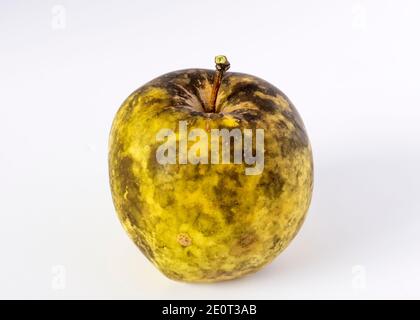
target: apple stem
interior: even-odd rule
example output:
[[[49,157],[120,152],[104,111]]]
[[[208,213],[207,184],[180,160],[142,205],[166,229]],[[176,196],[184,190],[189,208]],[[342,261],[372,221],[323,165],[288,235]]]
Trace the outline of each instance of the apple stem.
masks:
[[[225,72],[230,68],[230,64],[226,57],[227,56],[219,55],[215,57],[216,69],[215,75],[213,83],[211,98],[210,103],[210,112],[218,112],[220,111],[216,109],[216,102],[219,89]]]

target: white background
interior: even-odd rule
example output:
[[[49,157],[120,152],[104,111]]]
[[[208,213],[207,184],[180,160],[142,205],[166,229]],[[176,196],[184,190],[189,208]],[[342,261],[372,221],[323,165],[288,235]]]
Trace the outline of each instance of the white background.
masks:
[[[1,1],[0,9],[0,298],[170,298],[269,299],[318,298],[420,298],[420,44],[420,6],[418,1],[169,1],[10,1]],[[116,216],[110,194],[107,169],[107,142],[112,119],[122,101],[135,89],[156,76],[177,69],[193,67],[213,68],[213,56],[226,53],[234,71],[250,73],[266,79],[284,91],[295,104],[304,120],[313,146],[315,163],[315,189],[309,215],[297,238],[272,264],[256,274],[234,281],[208,285],[183,284],[166,279],[142,255],[126,236]]]

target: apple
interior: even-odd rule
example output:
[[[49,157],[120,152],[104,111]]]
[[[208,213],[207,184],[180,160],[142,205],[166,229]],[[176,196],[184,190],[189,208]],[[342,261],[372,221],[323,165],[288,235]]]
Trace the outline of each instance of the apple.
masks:
[[[313,185],[313,166],[311,146],[303,123],[295,107],[281,91],[266,81],[251,75],[226,71],[231,67],[225,56],[216,56],[216,70],[188,69],[165,74],[147,83],[132,93],[120,107],[113,122],[109,142],[109,173],[113,201],[120,220],[127,233],[148,259],[169,278],[189,282],[211,282],[233,279],[257,271],[275,258],[293,239],[302,225],[310,204]]]

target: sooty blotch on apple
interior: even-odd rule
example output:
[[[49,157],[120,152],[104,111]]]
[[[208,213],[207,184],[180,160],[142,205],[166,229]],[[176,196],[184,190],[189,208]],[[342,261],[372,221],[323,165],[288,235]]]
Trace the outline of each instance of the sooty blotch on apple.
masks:
[[[306,215],[312,194],[313,180],[312,152],[303,122],[290,100],[277,88],[261,79],[247,74],[226,72],[219,66],[216,71],[204,69],[189,69],[169,73],[155,79],[140,88],[127,98],[117,113],[111,129],[109,154],[110,180],[114,204],[120,220],[129,235],[144,254],[159,270],[172,279],[194,282],[210,282],[234,279],[256,271],[274,259],[290,242],[298,231]],[[264,168],[258,175],[244,175],[244,163],[216,165],[206,164],[158,164],[156,157],[157,144],[156,135],[163,127],[176,132],[180,120],[208,133],[210,129],[264,129]],[[189,239],[181,239],[181,245],[177,240],[177,234],[188,234]]]

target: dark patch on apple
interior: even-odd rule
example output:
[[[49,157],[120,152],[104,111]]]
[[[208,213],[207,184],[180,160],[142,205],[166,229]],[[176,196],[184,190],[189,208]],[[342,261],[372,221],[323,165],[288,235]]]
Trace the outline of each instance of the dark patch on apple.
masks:
[[[203,101],[200,94],[200,90],[204,87],[206,80],[211,79],[214,72],[206,69],[188,69],[186,70],[176,71],[164,75],[152,81],[151,84],[167,90],[172,99],[172,105],[178,105],[187,104],[186,101],[190,99],[189,94],[196,97],[201,105],[202,109],[205,110],[206,108],[207,101]]]
[[[139,236],[137,236],[134,240],[135,243],[143,254],[151,261],[153,261],[155,256],[153,251],[144,239],[143,239]]]
[[[276,124],[280,129],[288,129],[288,127],[286,123],[282,120],[278,120]]]
[[[235,270],[233,271],[219,270],[221,269],[216,270],[212,269],[206,269],[202,268],[201,270],[206,279],[215,280],[215,279],[226,278],[228,279],[231,278],[235,271],[241,270],[242,269],[235,268]]]
[[[205,83],[208,79],[211,83],[212,81],[214,72],[209,72],[203,69],[198,69],[200,70],[189,72],[188,74],[189,82],[187,85],[187,89],[194,90],[203,88]]]
[[[155,200],[161,207],[166,208],[170,207],[174,205],[176,201],[175,202],[175,197],[172,196],[171,193],[169,193],[165,191],[163,191],[158,188],[155,190],[154,197]]]
[[[295,139],[297,143],[302,145],[303,147],[307,147],[309,142],[308,139],[303,122],[295,109],[291,109],[294,110],[291,112],[286,110],[282,112],[282,114],[288,121],[292,123],[294,127],[293,134],[296,138]],[[292,107],[291,103],[290,106]]]
[[[271,198],[278,198],[278,197],[281,193],[283,189],[284,184],[284,180],[281,175],[277,172],[272,170],[267,170],[261,178],[258,184],[258,188],[261,188],[265,190],[265,194],[269,196]]]
[[[201,95],[200,96],[200,91],[204,86],[205,82],[207,78],[204,74],[204,70],[200,70],[202,71],[197,71],[188,73],[189,83],[187,83],[185,87],[187,91],[188,91],[194,94],[198,99],[200,103],[203,110],[206,110],[207,101],[203,101]]]
[[[236,115],[240,118],[248,122],[253,123],[260,121],[261,121],[262,117],[262,115],[261,111],[252,109],[239,109],[234,111],[230,113],[235,116]]]
[[[247,248],[257,241],[257,234],[256,236],[255,232],[249,232],[242,235],[239,240],[239,245],[243,248]]]
[[[300,150],[308,147],[309,143],[309,140],[302,122],[296,119],[298,116],[297,112],[294,116],[291,112],[284,112],[282,113],[293,127],[292,129],[288,127],[285,121],[281,120],[277,120],[275,125],[282,129],[278,131],[276,135],[280,145],[281,150],[280,150],[283,157],[288,157],[294,154],[295,150]],[[283,129],[289,132],[289,136],[285,135]]]
[[[272,243],[269,249],[272,250],[276,250],[281,242],[281,238],[277,235],[275,235],[272,240]]]
[[[159,98],[147,98],[149,99],[144,99],[144,106],[149,107],[147,106],[158,105],[164,105],[164,103],[162,103],[166,100],[165,99]]]
[[[248,101],[253,103],[257,107],[261,110],[268,113],[273,114],[280,110],[279,106],[272,100],[263,98],[256,95],[256,92],[261,92],[267,95],[273,96],[277,95],[274,89],[262,87],[255,83],[246,83],[239,83],[235,85],[231,92],[226,98],[226,102],[231,105],[235,105],[244,102]],[[225,103],[225,101],[222,102]]]
[[[226,224],[231,224],[234,220],[234,213],[233,208],[239,205],[238,199],[240,198],[238,195],[238,190],[240,190],[240,184],[239,176],[237,172],[225,172],[223,177],[220,178],[218,182],[214,189],[218,204],[218,206],[221,210],[224,216]],[[229,188],[223,179],[226,179],[230,181],[234,181],[238,187],[234,189]]]
[[[193,226],[200,232],[205,236],[211,236],[217,233],[219,226],[219,225],[215,218],[210,215],[200,212],[195,219],[193,223]]]
[[[114,181],[120,181],[119,190],[122,194],[120,198],[124,199],[122,205],[122,212],[132,225],[140,227],[142,222],[134,217],[141,217],[142,211],[140,197],[140,187],[135,176],[132,171],[133,159],[128,156],[118,159],[117,174],[119,175],[119,179],[114,179]],[[134,240],[137,245],[143,253],[149,260],[153,260],[154,254],[146,241],[139,236],[137,236]]]
[[[140,93],[140,89],[139,89],[130,96],[124,102],[122,106],[126,106],[118,111],[123,113],[121,118],[123,122],[127,122],[130,118],[134,110],[134,106],[136,105],[139,98]],[[131,102],[130,100],[131,98]]]
[[[297,224],[296,228],[295,228],[293,233],[291,237],[291,239],[295,238],[295,237],[301,228],[305,219],[306,215],[307,214],[305,214],[301,216],[298,221]]]
[[[168,83],[160,85],[160,87],[166,90],[171,97],[172,101],[172,104],[177,105],[187,104],[186,101],[190,98],[188,93],[192,93],[190,90],[186,89],[184,85],[179,84],[175,82],[168,82]]]
[[[281,137],[279,138],[280,150],[282,157],[285,158],[292,156],[293,156],[294,152],[303,148],[307,147],[307,144],[304,143],[300,137],[296,134],[296,130],[295,129],[292,133],[291,137]]]
[[[149,171],[151,176],[154,177],[157,173],[161,169],[162,165],[158,163],[157,159],[156,158],[156,154],[157,148],[160,146],[157,144],[153,145],[150,145],[150,152],[147,164],[147,167]]]
[[[123,208],[126,215],[133,224],[138,226],[140,222],[135,219],[135,217],[142,212],[139,198],[140,194],[140,187],[136,177],[135,176],[132,171],[132,166],[133,160],[129,157],[124,157],[118,160],[118,168],[117,168],[119,177],[118,181],[120,182],[119,190],[122,194],[121,195],[121,199],[124,199]]]
[[[190,111],[189,113],[191,117],[199,117],[203,115],[203,113],[198,111]]]

